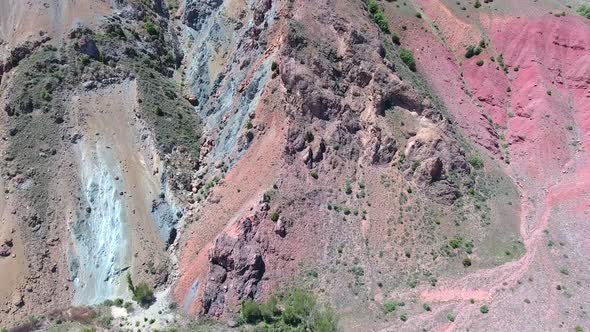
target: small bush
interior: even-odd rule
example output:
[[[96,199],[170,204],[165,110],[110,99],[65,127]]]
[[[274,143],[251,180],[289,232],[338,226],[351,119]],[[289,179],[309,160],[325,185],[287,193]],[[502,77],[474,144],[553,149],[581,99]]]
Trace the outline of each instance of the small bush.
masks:
[[[424,310],[429,312],[431,311],[431,307],[426,303],[424,303],[422,307],[423,307]]]
[[[394,301],[386,301],[383,306],[386,313],[390,313],[396,310],[397,308],[397,303]]]
[[[90,64],[91,60],[88,56],[85,55],[81,57],[81,61],[82,65],[86,66]]]
[[[376,0],[369,0],[368,5],[368,9],[370,13],[374,15],[380,11],[380,9],[379,5]]]
[[[422,16],[420,12],[418,12],[415,14],[415,18],[416,17],[420,19],[422,18]]]
[[[475,4],[474,2],[474,6],[475,8],[479,8],[481,7],[481,3],[480,0],[476,0]]]
[[[255,301],[251,300],[247,300],[242,302],[240,312],[242,319],[247,323],[251,324],[255,324],[259,322],[262,318],[261,311],[259,305]]]
[[[369,0],[368,5],[368,10],[373,17],[374,22],[375,22],[384,33],[389,34],[390,32],[386,16],[379,5],[376,0]]]
[[[153,22],[146,22],[144,26],[148,34],[152,35],[156,35],[159,33],[157,28]]]
[[[489,311],[489,309],[487,305],[482,305],[480,308],[480,312],[484,314],[487,314]]]
[[[577,9],[577,13],[584,17],[588,19],[590,19],[590,5],[583,4]]]
[[[484,61],[480,59],[481,60],[479,60],[475,63],[479,66],[483,66],[484,62]]]
[[[483,168],[483,162],[479,156],[472,156],[474,157],[470,158],[469,162],[474,168],[479,169]]]
[[[400,320],[405,322],[406,321],[408,320],[408,315],[406,313],[402,313],[400,316]]]
[[[383,12],[379,11],[378,13],[374,14],[373,18],[375,22],[384,33],[389,34],[390,32],[386,16],[385,15]]]
[[[479,46],[470,45],[466,47],[466,51],[465,56],[467,58],[471,58],[474,56],[478,55],[482,52],[482,48]]]
[[[278,302],[276,298],[276,297],[273,296],[266,302],[259,305],[260,313],[262,320],[263,320],[268,323],[272,323],[276,318],[281,313],[277,306]]]
[[[312,178],[317,179],[318,179],[318,175],[317,171],[313,170],[310,174]]]
[[[348,195],[352,194],[352,187],[350,182],[348,181],[347,180],[345,187],[345,193]]]
[[[411,51],[407,49],[403,48],[400,48],[399,53],[401,59],[408,67],[411,71],[415,72],[416,70],[416,65],[414,57]]]
[[[449,313],[447,316],[447,319],[452,322],[456,321],[455,320],[455,315],[453,313]]]
[[[147,308],[153,304],[156,301],[153,291],[149,285],[145,282],[141,282],[135,289],[133,293],[133,300],[137,302],[142,308]]]
[[[300,290],[294,290],[289,296],[286,302],[286,306],[283,312],[282,317],[283,320],[287,325],[296,326],[306,321],[311,314],[313,309],[316,305],[316,301],[314,296],[310,293]]]
[[[463,238],[461,237],[457,237],[452,239],[449,241],[449,246],[454,249],[457,249],[461,247],[463,243]]]
[[[271,215],[271,219],[273,222],[277,222],[280,216],[280,214],[276,211],[274,211]]]

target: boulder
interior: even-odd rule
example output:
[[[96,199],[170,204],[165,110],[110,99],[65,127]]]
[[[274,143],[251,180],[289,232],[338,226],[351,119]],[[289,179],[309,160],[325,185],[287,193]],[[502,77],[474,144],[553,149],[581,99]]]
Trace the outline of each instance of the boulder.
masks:
[[[98,49],[94,40],[90,37],[86,35],[80,37],[77,44],[77,48],[79,52],[88,56],[93,59],[98,60],[100,57],[100,53]]]

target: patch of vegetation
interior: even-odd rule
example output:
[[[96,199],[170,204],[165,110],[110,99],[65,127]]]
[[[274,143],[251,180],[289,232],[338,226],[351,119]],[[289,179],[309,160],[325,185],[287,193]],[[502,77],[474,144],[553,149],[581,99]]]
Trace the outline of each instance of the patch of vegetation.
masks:
[[[481,60],[479,60],[475,63],[479,66],[483,66],[484,62],[484,61],[480,59]]]
[[[396,310],[397,308],[397,303],[394,301],[386,301],[383,305],[384,309],[386,313],[390,313]]]
[[[200,148],[201,125],[199,120],[191,105],[184,98],[179,98],[175,91],[177,89],[169,79],[153,67],[154,65],[149,62],[141,61],[141,56],[129,64],[137,74],[138,78],[138,82],[139,96],[141,100],[141,109],[145,111],[145,116],[153,128],[156,135],[156,141],[165,152],[170,153],[175,147],[182,147],[188,151],[197,159],[199,154]]]
[[[389,34],[390,32],[387,20],[387,18],[384,13],[382,9],[376,0],[369,0],[368,5],[368,9],[373,18],[374,22],[378,25],[382,32]]]
[[[130,274],[128,272],[127,277],[127,283],[129,289],[133,295],[133,300],[137,302],[142,308],[147,308],[153,304],[156,299],[154,295],[151,287],[145,282],[141,282],[139,285],[135,286],[133,282]]]
[[[149,21],[144,24],[144,27],[147,33],[151,35],[158,35],[159,33],[159,31],[155,24],[153,22]]]
[[[352,187],[350,181],[347,181],[345,187],[345,193],[348,195],[352,194]]]
[[[478,55],[482,52],[482,48],[479,46],[470,45],[466,47],[466,51],[465,56],[467,58],[471,58],[474,56]]]
[[[476,8],[480,8],[481,7],[481,3],[480,0],[476,0],[474,4],[475,9]]]
[[[280,216],[279,212],[275,211],[271,214],[271,219],[273,222],[277,222],[279,220]]]
[[[319,302],[313,293],[299,289],[294,289],[280,299],[272,296],[267,302],[259,303],[252,300],[247,300],[242,303],[238,320],[241,325],[258,325],[265,330],[274,331],[310,331],[333,332],[338,331],[338,320],[336,315],[330,307]]]
[[[408,67],[411,71],[415,72],[416,70],[416,63],[413,55],[411,51],[407,49],[403,48],[400,48],[399,53],[401,59]]]
[[[470,162],[471,166],[477,169],[479,169],[483,168],[483,164],[484,165],[482,160],[481,157],[478,156],[474,156],[469,159],[469,164]]]
[[[486,305],[482,305],[480,308],[480,312],[484,314],[487,314],[489,311],[489,307]]]
[[[577,13],[584,17],[588,19],[590,19],[590,5],[584,4],[583,4],[577,9]]]

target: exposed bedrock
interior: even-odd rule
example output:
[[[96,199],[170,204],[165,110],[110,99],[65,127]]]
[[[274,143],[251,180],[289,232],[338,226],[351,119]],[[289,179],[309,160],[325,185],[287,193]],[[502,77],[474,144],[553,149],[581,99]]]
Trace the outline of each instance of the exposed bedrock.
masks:
[[[98,304],[107,299],[122,295],[125,288],[123,273],[130,267],[129,228],[128,224],[124,217],[123,204],[120,192],[122,191],[121,184],[115,180],[116,174],[122,174],[116,166],[116,162],[103,145],[87,146],[82,143],[81,148],[80,180],[81,179],[83,202],[87,207],[80,212],[77,219],[72,228],[73,244],[71,268],[72,274],[76,288],[74,299],[74,304]]]

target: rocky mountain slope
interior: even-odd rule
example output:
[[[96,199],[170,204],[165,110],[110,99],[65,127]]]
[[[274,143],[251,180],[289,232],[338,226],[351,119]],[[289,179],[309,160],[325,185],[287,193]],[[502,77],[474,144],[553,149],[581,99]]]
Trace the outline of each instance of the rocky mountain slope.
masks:
[[[583,1],[408,1],[133,0],[7,1],[0,2],[0,81],[2,198],[0,204],[0,327],[26,330],[255,330],[260,327],[272,330],[353,331],[482,330],[521,331],[582,330],[589,327],[588,214],[590,210],[590,115],[590,22]]]

